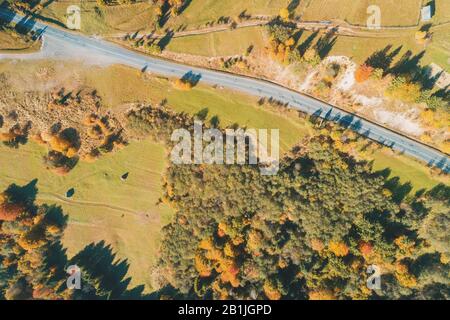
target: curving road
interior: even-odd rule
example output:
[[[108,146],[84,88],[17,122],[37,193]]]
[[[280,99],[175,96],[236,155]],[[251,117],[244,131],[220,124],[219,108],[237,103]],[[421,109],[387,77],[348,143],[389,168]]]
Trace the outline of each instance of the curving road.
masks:
[[[438,167],[448,174],[450,170],[450,160],[446,154],[377,124],[318,100],[267,81],[249,78],[200,68],[192,67],[147,56],[121,47],[105,41],[73,33],[38,22],[29,17],[24,17],[16,14],[5,8],[0,8],[0,19],[17,23],[31,30],[44,34],[47,41],[56,40],[60,43],[65,43],[78,46],[95,53],[104,55],[112,58],[116,61],[126,65],[166,76],[181,77],[189,73],[193,74],[208,84],[221,86],[247,93],[252,95],[264,97],[271,97],[282,102],[287,103],[292,107],[306,113],[338,122],[349,127],[370,139],[378,142],[425,162],[429,165]]]

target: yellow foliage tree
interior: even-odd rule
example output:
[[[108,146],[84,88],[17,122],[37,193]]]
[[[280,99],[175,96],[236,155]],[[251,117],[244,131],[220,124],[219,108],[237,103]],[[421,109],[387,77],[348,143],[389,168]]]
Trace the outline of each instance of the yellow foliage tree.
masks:
[[[348,247],[345,243],[337,241],[330,241],[329,246],[329,250],[337,256],[340,257],[346,256],[349,252],[349,248]]]
[[[417,286],[417,281],[415,277],[409,273],[408,267],[405,265],[401,263],[396,263],[395,268],[395,276],[400,285],[409,288],[413,288]]]
[[[325,247],[322,241],[318,239],[312,239],[311,242],[311,247],[314,251],[321,252],[324,248]]]
[[[288,38],[285,42],[285,46],[290,47],[291,47],[295,44],[295,40],[291,37],[292,38]]]
[[[307,49],[303,56],[303,60],[309,63],[315,63],[320,62],[320,58],[317,53],[315,49],[314,48],[310,48],[308,49]]]
[[[428,126],[433,126],[435,119],[435,112],[432,110],[428,109],[423,111],[422,111],[420,115],[420,119]]]
[[[247,247],[251,252],[256,253],[259,251],[261,245],[262,237],[261,233],[258,231],[253,229],[253,230],[250,231],[248,235]]]
[[[65,154],[67,151],[71,146],[71,142],[61,137],[55,135],[50,139],[49,143],[52,150]]]
[[[27,234],[23,235],[19,238],[18,243],[23,249],[27,251],[31,251],[41,247],[44,243],[45,242],[39,239],[35,239],[29,238]]]
[[[193,88],[193,84],[189,81],[184,79],[177,79],[174,84],[174,87],[180,90],[182,90],[187,91]]]
[[[309,292],[309,299],[312,300],[334,300],[336,299],[335,295],[332,290],[326,289],[319,289],[321,290],[317,290]]]
[[[233,245],[229,242],[227,242],[224,247],[224,252],[226,256],[231,257],[235,257],[236,255],[235,249],[234,249]]]
[[[277,300],[281,299],[281,294],[279,290],[269,281],[266,281],[264,284],[263,289],[265,294],[268,299],[273,300]]]
[[[400,250],[401,252],[401,256],[410,256],[414,253],[415,249],[415,245],[414,241],[409,240],[406,236],[400,236],[395,239],[394,242]]]
[[[282,8],[279,13],[279,15],[284,21],[288,21],[290,17],[290,13],[288,9],[289,8]]]
[[[208,261],[203,257],[199,255],[196,255],[194,259],[194,264],[196,269],[199,274],[200,277],[208,277],[212,274],[211,273],[212,270],[208,264]]]
[[[219,296],[219,300],[226,300],[228,297],[228,290],[225,288],[221,286],[221,282],[218,280],[217,280],[213,282],[212,287],[213,291]]]
[[[213,239],[207,238],[202,240],[201,240],[199,244],[199,248],[206,250],[211,250],[214,246],[212,240]]]
[[[162,17],[162,8],[159,6],[157,6],[154,10],[156,16],[160,17],[161,15]]]
[[[387,95],[393,98],[401,100],[407,102],[412,102],[410,103],[416,102],[419,98],[421,94],[421,87],[419,84],[410,82],[405,82],[391,88],[386,91]]]
[[[425,31],[417,31],[415,34],[415,39],[418,44],[423,44],[425,43],[428,36],[427,32]]]
[[[61,230],[58,226],[54,225],[51,225],[47,226],[46,230],[49,234],[54,235],[58,234],[62,231]]]

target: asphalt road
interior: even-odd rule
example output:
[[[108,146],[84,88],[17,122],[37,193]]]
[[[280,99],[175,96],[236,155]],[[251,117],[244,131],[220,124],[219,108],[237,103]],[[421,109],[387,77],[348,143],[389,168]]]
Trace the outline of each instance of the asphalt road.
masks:
[[[25,27],[42,33],[48,42],[53,39],[79,46],[91,51],[106,55],[123,64],[150,72],[172,77],[181,77],[190,73],[199,78],[203,82],[236,90],[256,96],[273,98],[284,103],[288,103],[291,107],[312,115],[338,122],[349,127],[368,138],[383,144],[410,156],[423,161],[431,166],[437,166],[447,173],[450,171],[450,161],[447,155],[407,137],[386,128],[380,125],[364,119],[323,102],[269,82],[205,69],[188,66],[151,57],[126,49],[106,41],[70,32],[41,23],[29,18],[17,15],[4,8],[0,8],[0,19],[18,23]]]

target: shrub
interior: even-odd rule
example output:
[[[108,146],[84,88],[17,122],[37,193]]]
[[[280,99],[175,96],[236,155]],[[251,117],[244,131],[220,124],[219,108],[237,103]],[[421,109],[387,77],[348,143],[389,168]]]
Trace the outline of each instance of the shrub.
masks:
[[[360,83],[364,82],[370,78],[374,70],[373,67],[371,67],[365,64],[363,64],[356,70],[355,75],[355,80],[359,83]]]

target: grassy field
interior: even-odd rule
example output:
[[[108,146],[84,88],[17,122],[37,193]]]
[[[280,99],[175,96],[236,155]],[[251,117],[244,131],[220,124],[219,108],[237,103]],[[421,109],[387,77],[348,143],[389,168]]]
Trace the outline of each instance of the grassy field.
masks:
[[[165,205],[155,206],[156,202],[162,194],[162,175],[166,165],[164,148],[160,145],[147,141],[133,143],[122,150],[104,157],[92,164],[80,163],[67,176],[59,176],[51,173],[44,168],[42,157],[46,152],[45,148],[30,142],[19,149],[12,149],[0,145],[0,165],[1,171],[0,186],[2,190],[11,183],[24,184],[34,179],[38,179],[37,187],[39,188],[38,201],[61,205],[65,213],[69,215],[69,223],[64,235],[63,243],[68,249],[68,255],[71,256],[91,242],[104,240],[113,245],[120,258],[127,259],[130,264],[129,274],[132,278],[131,285],[146,284],[147,290],[151,289],[149,278],[149,271],[156,258],[161,227],[168,222],[171,216],[171,209]],[[69,199],[65,197],[66,191],[73,187],[76,193]],[[129,171],[129,178],[125,181],[121,181],[120,176]],[[16,167],[20,163],[20,170]]]
[[[367,10],[368,5],[378,5],[381,9],[383,26],[405,26],[417,24],[419,17],[422,0],[301,0],[294,13],[305,21],[336,20],[346,21],[352,24],[365,25],[368,17]],[[111,33],[121,31],[130,32],[140,30],[149,30],[155,19],[155,6],[148,1],[139,1],[135,4],[116,6],[99,6],[95,0],[79,1],[53,1],[40,12],[43,16],[60,22],[64,24],[66,20],[65,16],[68,5],[77,4],[82,10],[82,32],[98,34]],[[243,1],[221,0],[192,0],[184,11],[179,15],[168,20],[164,27],[177,28],[183,25],[188,30],[197,29],[203,27],[210,22],[215,22],[222,17],[229,17],[235,19],[242,13],[254,16],[275,16],[279,14],[280,10],[295,2],[291,0],[249,0]],[[446,0],[436,0],[437,9],[436,22],[440,22],[449,20]]]
[[[194,29],[204,25],[206,22],[215,21],[221,17],[228,17],[235,18],[245,11],[246,14],[257,15],[275,16],[279,14],[281,8],[286,8],[291,1],[289,0],[247,0],[243,1],[225,0],[193,0],[182,14],[176,18],[172,19],[171,24],[176,25],[187,25],[189,29]]]
[[[396,154],[389,149],[384,149],[371,154],[374,161],[374,170],[383,170],[388,168],[392,171],[390,177],[400,177],[402,183],[411,182],[414,192],[423,188],[430,189],[438,183],[450,184],[450,179],[449,175],[438,177],[430,175],[430,170],[426,166],[411,158]]]
[[[66,13],[68,5],[76,5],[80,7],[81,11],[81,31],[90,34],[100,34],[120,32],[134,32],[142,29],[149,30],[152,22],[155,20],[154,7],[147,1],[145,1],[131,5],[113,6],[98,6],[97,1],[56,1],[52,2],[39,13],[45,17],[59,22],[66,25]]]
[[[190,36],[175,38],[171,41],[167,47],[167,50],[174,52],[191,54],[210,57],[223,56],[240,55],[244,54],[251,44],[256,49],[262,49],[266,44],[264,38],[264,33],[261,27],[250,27],[235,30],[231,30],[201,35]]]
[[[416,25],[419,19],[420,9],[422,0],[307,0],[303,6],[299,6],[297,13],[302,16],[302,20],[307,21],[336,20],[346,21],[351,24],[358,25],[366,25],[368,16],[367,9],[370,5],[376,5],[380,7],[381,11],[381,20],[382,26],[405,26]]]
[[[56,1],[52,2],[39,13],[45,17],[66,24],[66,18],[65,16],[68,5],[78,5],[82,11],[82,31],[91,34],[108,34],[118,32],[134,32],[140,30],[151,30],[154,22],[156,18],[155,13],[155,5],[152,5],[150,1],[140,1],[137,3],[129,5],[111,6],[98,6],[97,1],[93,0],[87,1],[73,1]],[[242,1],[192,0],[189,5],[179,16],[170,18],[164,27],[177,28],[181,26],[185,26],[189,29],[196,29],[202,26],[207,22],[216,21],[221,17],[227,17],[236,18],[245,10],[246,14],[259,15],[277,15],[282,7],[286,7],[290,1],[288,0],[250,0]]]
[[[450,64],[448,51],[450,47],[450,37],[448,36],[450,32],[450,25],[437,28],[433,30],[433,40],[429,45],[425,46],[417,44],[414,38],[415,31],[398,31],[397,36],[393,37],[389,33],[387,37],[371,38],[343,36],[339,36],[335,44],[330,52],[330,55],[345,55],[353,58],[356,62],[361,63],[365,61],[368,57],[376,51],[384,48],[390,44],[393,49],[401,47],[402,49],[395,59],[399,59],[405,53],[410,50],[415,54],[425,51],[424,57],[421,61],[422,66],[433,62],[450,71]],[[310,33],[306,31],[302,39],[305,39]]]
[[[26,37],[19,34],[9,29],[3,30],[0,27],[0,53],[28,53],[33,52],[38,50],[40,46],[40,42],[34,42]]]
[[[372,4],[381,6],[382,26],[400,26],[415,25],[419,17],[421,0],[302,0],[296,10],[296,15],[300,15],[304,21],[336,20],[344,20],[352,24],[365,25],[367,18],[367,7]],[[397,46],[403,44],[405,50],[410,49],[417,52],[426,48],[425,63],[434,62],[450,71],[450,64],[447,51],[450,45],[450,26],[435,29],[432,43],[425,48],[416,44],[414,38],[414,31],[396,31],[395,37],[388,35],[377,39],[369,38],[339,37],[331,54],[343,54],[355,57],[356,61],[362,61],[373,52],[390,44]],[[91,34],[111,34],[119,32],[134,32],[140,30],[151,30],[154,19],[154,6],[147,2],[142,2],[130,5],[99,7],[95,1],[71,1],[70,4],[78,4],[82,10],[82,31]],[[189,5],[179,16],[170,18],[164,27],[175,28],[186,26],[188,30],[204,27],[205,23],[216,20],[221,17],[236,17],[242,12],[255,15],[277,15],[280,9],[292,2],[288,0],[259,0],[237,1],[192,0]],[[173,39],[168,46],[169,51],[214,57],[241,54],[251,45],[259,48],[264,46],[263,29],[256,27],[243,29],[225,31],[202,35],[198,35]],[[64,23],[68,1],[53,1],[40,13],[46,17]],[[436,0],[436,12],[432,23],[439,23],[450,21],[450,3],[446,0]]]
[[[432,62],[436,63],[448,71],[450,71],[450,61],[448,53],[450,49],[450,25],[432,27],[433,39],[427,46],[417,44],[414,37],[415,35],[415,30],[406,30],[386,31],[383,36],[375,37],[338,36],[337,40],[328,55],[343,55],[351,57],[358,63],[362,63],[372,54],[376,51],[384,48],[390,44],[394,49],[401,46],[402,50],[396,58],[400,58],[407,50],[411,50],[416,55],[425,49],[425,54],[422,60],[422,64],[426,65]],[[253,27],[246,29],[217,32],[212,35],[208,34],[176,38],[172,40],[167,49],[176,52],[182,52],[206,56],[223,56],[242,53],[242,49],[254,44],[256,49],[264,47],[264,27]],[[306,40],[312,33],[311,31],[304,31],[300,40],[299,44]]]
[[[450,1],[446,0],[435,0],[436,12],[435,16],[433,18],[433,22],[436,23],[441,23],[450,22]]]

